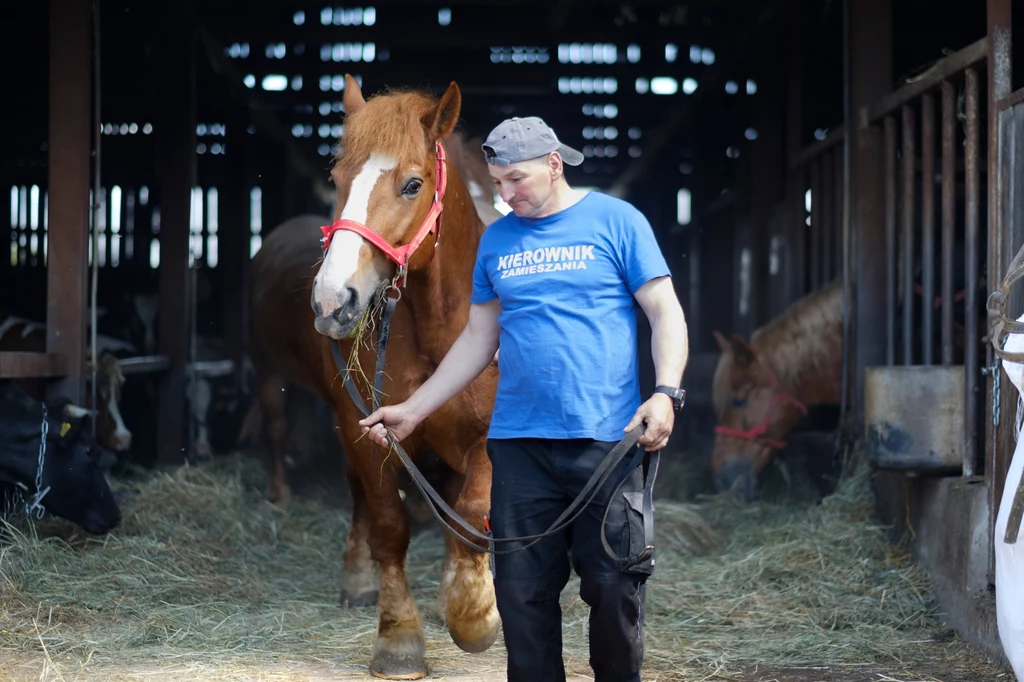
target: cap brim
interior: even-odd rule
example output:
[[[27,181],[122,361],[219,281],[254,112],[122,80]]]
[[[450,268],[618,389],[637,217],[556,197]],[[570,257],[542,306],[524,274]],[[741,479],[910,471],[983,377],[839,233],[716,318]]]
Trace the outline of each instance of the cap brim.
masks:
[[[577,166],[583,163],[585,158],[582,153],[566,145],[562,144],[555,150],[560,154],[564,163],[573,166]]]

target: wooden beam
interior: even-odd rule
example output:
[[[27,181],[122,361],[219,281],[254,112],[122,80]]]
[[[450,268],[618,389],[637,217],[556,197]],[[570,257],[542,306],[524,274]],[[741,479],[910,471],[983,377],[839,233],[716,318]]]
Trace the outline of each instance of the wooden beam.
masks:
[[[84,396],[84,371],[86,340],[87,265],[89,192],[92,128],[90,106],[92,94],[91,46],[92,16],[90,0],[51,0],[50,4],[49,129],[47,273],[46,349],[50,356],[20,361],[50,373],[45,375],[64,377],[48,387],[48,394],[62,396],[80,404]],[[59,356],[63,365],[60,372],[53,373],[55,365],[48,364]]]
[[[920,97],[923,93],[938,87],[941,82],[971,66],[986,59],[988,52],[988,37],[978,40],[957,52],[936,62],[928,71],[917,79],[884,96],[868,107],[867,119],[861,121],[861,125],[874,123],[887,114],[894,112],[905,104]]]
[[[67,358],[64,354],[53,353],[2,352],[0,356],[0,379],[39,378],[59,378],[68,376],[68,365]],[[74,402],[74,398],[67,396]]]
[[[159,313],[159,352],[169,358],[172,367],[160,379],[157,432],[159,447],[157,459],[160,464],[178,464],[184,460],[186,445],[185,413],[186,405],[186,374],[189,358],[192,298],[192,278],[189,270],[191,189],[195,181],[196,140],[195,101],[195,32],[184,12],[178,6],[166,5],[162,7],[161,40],[158,49],[162,66],[160,96],[154,130],[157,140],[157,161],[161,218],[160,226]]]

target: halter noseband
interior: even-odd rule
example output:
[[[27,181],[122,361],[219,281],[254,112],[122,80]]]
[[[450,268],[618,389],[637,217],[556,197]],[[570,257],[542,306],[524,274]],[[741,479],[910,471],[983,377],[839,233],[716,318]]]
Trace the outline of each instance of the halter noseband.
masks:
[[[408,273],[408,261],[429,232],[435,233],[435,249],[439,244],[439,236],[447,178],[446,156],[443,146],[440,142],[436,142],[436,160],[435,191],[431,207],[414,237],[408,244],[395,247],[388,243],[385,239],[365,225],[356,221],[344,219],[337,220],[330,225],[320,226],[323,236],[321,243],[325,254],[329,247],[334,234],[340,230],[346,230],[354,232],[378,248],[399,267],[396,280],[401,280],[401,286],[405,286]]]
[[[751,345],[747,343],[747,348],[751,355],[763,366],[767,373],[773,389],[773,396],[761,420],[755,425],[749,429],[742,429],[718,425],[714,428],[714,433],[722,435],[761,443],[777,450],[783,449],[786,445],[785,441],[768,437],[767,432],[773,412],[773,406],[790,404],[806,416],[807,412],[806,406],[789,392],[783,389],[774,372],[768,364],[759,358],[755,350]]]

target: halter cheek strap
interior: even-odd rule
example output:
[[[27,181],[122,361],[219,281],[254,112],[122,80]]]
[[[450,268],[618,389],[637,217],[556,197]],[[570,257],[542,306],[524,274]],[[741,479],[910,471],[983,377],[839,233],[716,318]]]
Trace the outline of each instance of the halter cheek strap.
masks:
[[[715,433],[729,437],[758,442],[777,450],[783,449],[786,445],[785,441],[768,437],[767,434],[776,406],[791,405],[806,416],[808,412],[806,406],[791,393],[783,389],[774,372],[769,365],[760,358],[753,347],[747,343],[748,350],[761,364],[767,372],[773,391],[773,395],[765,412],[760,421],[749,429],[741,429],[719,425],[715,427]]]
[[[378,248],[399,267],[398,278],[404,287],[407,277],[409,259],[430,232],[435,234],[435,249],[439,244],[439,235],[442,221],[443,201],[447,183],[447,169],[445,149],[440,142],[435,142],[436,154],[435,191],[431,207],[412,240],[407,244],[396,247],[387,242],[382,236],[365,225],[356,221],[344,219],[337,220],[330,225],[320,226],[323,236],[321,243],[325,254],[335,233],[341,230],[354,232]]]

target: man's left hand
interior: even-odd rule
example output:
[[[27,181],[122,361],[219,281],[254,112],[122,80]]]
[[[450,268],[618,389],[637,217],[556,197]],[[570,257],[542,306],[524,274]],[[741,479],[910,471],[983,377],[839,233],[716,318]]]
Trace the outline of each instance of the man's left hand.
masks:
[[[638,443],[645,446],[646,451],[651,452],[661,450],[666,446],[673,427],[675,414],[672,399],[665,394],[657,393],[642,404],[624,430],[626,434],[644,422],[648,425],[645,432],[639,439]]]

